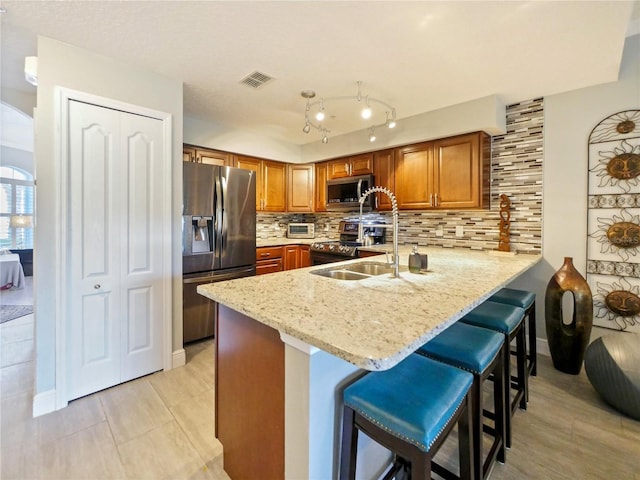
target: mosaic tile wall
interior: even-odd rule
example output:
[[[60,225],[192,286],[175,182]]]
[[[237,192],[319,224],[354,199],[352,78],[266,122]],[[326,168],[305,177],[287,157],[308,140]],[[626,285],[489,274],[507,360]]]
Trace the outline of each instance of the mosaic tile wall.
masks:
[[[492,137],[491,184],[491,206],[490,210],[406,211],[399,213],[399,243],[449,247],[463,247],[481,250],[497,250],[499,231],[499,195],[506,194],[511,201],[511,251],[522,253],[541,253],[542,199],[543,132],[543,98],[513,104],[507,107],[507,134]],[[257,213],[257,238],[277,238],[286,235],[286,224],[290,222],[316,222],[316,237],[338,238],[338,221],[345,219],[357,219],[357,215],[334,213],[302,214],[274,214]],[[391,213],[375,213],[367,216],[391,223]],[[456,226],[463,226],[462,236],[456,236]],[[388,228],[386,232],[387,241],[391,242],[392,231]]]

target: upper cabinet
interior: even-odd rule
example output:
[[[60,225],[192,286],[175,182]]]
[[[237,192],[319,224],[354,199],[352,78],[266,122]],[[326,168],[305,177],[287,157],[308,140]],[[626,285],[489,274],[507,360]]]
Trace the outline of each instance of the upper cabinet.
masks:
[[[383,151],[375,152],[373,158],[373,167],[374,181],[376,186],[381,186],[395,192],[394,154],[393,150],[385,150]],[[376,206],[377,210],[391,210],[391,202],[388,196],[382,193],[376,193]]]
[[[373,172],[373,152],[360,155],[347,157],[328,161],[327,166],[328,170],[327,175],[327,179],[333,179],[359,175],[370,174]]]
[[[286,184],[287,164],[273,161],[260,159],[253,157],[238,155],[235,162],[235,167],[251,170],[256,172],[256,210],[261,211],[282,212],[286,211]]]
[[[489,207],[490,137],[483,132],[469,134],[402,147],[395,150],[395,184],[399,207],[403,209],[428,209],[437,208],[456,209]]]
[[[433,188],[433,142],[425,142],[395,149],[395,191],[398,203],[398,208],[405,209],[424,209],[433,208],[434,195]]]
[[[490,184],[490,138],[485,132],[478,132],[471,134],[463,135],[434,141],[434,189],[436,193],[436,207],[451,209],[474,208],[484,208],[489,206]]]
[[[326,212],[326,196],[327,192],[326,188],[327,174],[328,169],[327,162],[315,163],[315,184],[314,207],[315,212]]]
[[[288,181],[287,188],[287,212],[313,212],[314,202],[314,164],[287,164],[287,177]]]
[[[183,147],[183,161],[225,166],[232,166],[234,162],[233,159],[233,154],[225,152],[195,146],[185,145]]]

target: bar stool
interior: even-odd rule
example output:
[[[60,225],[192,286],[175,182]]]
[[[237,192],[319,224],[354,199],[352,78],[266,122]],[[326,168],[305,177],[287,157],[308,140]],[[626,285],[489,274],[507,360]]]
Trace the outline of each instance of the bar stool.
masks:
[[[527,320],[527,327],[529,340],[528,359],[528,373],[532,376],[537,376],[537,355],[536,332],[536,307],[535,303],[536,297],[535,293],[527,291],[509,288],[503,288],[489,298],[490,301],[507,304],[519,307],[524,309]]]
[[[401,466],[410,466],[412,480],[431,479],[431,471],[447,478],[473,479],[473,438],[469,404],[473,376],[467,372],[413,353],[393,368],[385,371],[371,372],[356,381],[344,390],[343,422],[340,473],[340,480],[355,479],[358,431],[362,431],[372,439],[393,452],[397,459],[385,478],[391,478]],[[432,461],[436,453],[456,424],[458,428],[460,478]]]
[[[504,335],[488,329],[457,322],[420,347],[416,353],[471,372],[474,377],[471,396],[474,439],[474,455],[476,478],[487,478],[496,459],[504,464],[505,460],[506,412],[504,391],[505,371],[503,366],[504,350]],[[483,404],[482,384],[492,373],[494,380],[494,428],[483,425]],[[483,430],[492,435],[494,439],[485,461],[482,452],[483,443],[482,437]]]
[[[490,301],[485,301],[461,318],[461,322],[500,332],[504,335],[504,366],[506,383],[505,394],[505,404],[509,407],[511,415],[506,415],[506,446],[511,447],[511,418],[518,407],[526,411],[526,400],[528,388],[526,369],[526,343],[524,325],[524,312],[522,308]],[[511,378],[510,346],[513,339],[516,339],[517,376]],[[514,388],[515,394],[511,401],[510,390]]]

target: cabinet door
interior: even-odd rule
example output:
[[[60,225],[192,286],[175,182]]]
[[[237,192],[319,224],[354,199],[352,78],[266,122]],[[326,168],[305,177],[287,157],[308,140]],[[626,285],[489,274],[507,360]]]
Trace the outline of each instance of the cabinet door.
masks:
[[[287,191],[287,212],[312,212],[314,199],[313,195],[314,165],[307,165],[287,164],[287,176],[288,180]]]
[[[350,176],[350,163],[349,158],[342,158],[338,159],[332,160],[327,163],[328,175],[328,179],[344,178]]]
[[[400,148],[395,150],[395,184],[398,207],[404,209],[431,209],[434,196],[432,176],[433,164],[433,142],[423,143]]]
[[[286,173],[287,171],[285,163],[262,160],[263,189],[262,187],[263,206],[262,211],[269,211],[284,212],[286,209]]]
[[[189,147],[183,147],[183,161],[188,162],[194,162],[196,161],[196,157],[195,148]]]
[[[371,174],[373,171],[373,153],[368,153],[366,154],[350,157],[350,176],[359,175]]]
[[[298,259],[299,253],[299,249],[297,245],[290,245],[284,247],[284,270],[290,270],[298,268],[299,261]]]
[[[298,268],[302,268],[307,267],[312,265],[310,251],[310,245],[299,245],[299,257]]]
[[[384,187],[395,193],[395,184],[394,159],[393,150],[386,150],[384,151],[375,152],[373,159],[373,167],[374,181],[375,185]],[[388,196],[384,194],[376,193],[376,206],[377,210],[391,210],[391,202]]]
[[[323,162],[315,165],[315,183],[314,208],[315,212],[326,212],[326,196],[327,166],[327,162]]]
[[[256,210],[261,212],[263,203],[262,198],[262,186],[263,184],[261,167],[262,160],[251,157],[241,156],[237,156],[235,162],[235,167],[250,170],[256,172]]]
[[[480,133],[476,133],[434,141],[434,182],[436,206],[440,208],[476,208],[481,206],[482,187],[481,182],[481,166]]]
[[[196,161],[200,163],[223,166],[232,166],[232,155],[225,152],[219,152],[214,150],[204,149],[196,149]]]

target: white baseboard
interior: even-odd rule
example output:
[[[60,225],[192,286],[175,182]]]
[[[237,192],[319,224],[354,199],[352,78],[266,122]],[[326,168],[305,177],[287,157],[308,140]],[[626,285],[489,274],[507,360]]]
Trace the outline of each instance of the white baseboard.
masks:
[[[56,410],[56,393],[55,389],[47,391],[35,395],[33,399],[32,412],[34,418],[45,414],[50,413]]]
[[[544,355],[550,357],[550,353],[548,345],[548,341],[546,339],[536,338],[536,343],[537,353],[541,355]]]
[[[186,352],[183,348],[173,352],[172,357],[172,368],[175,368],[183,366],[186,364]]]

